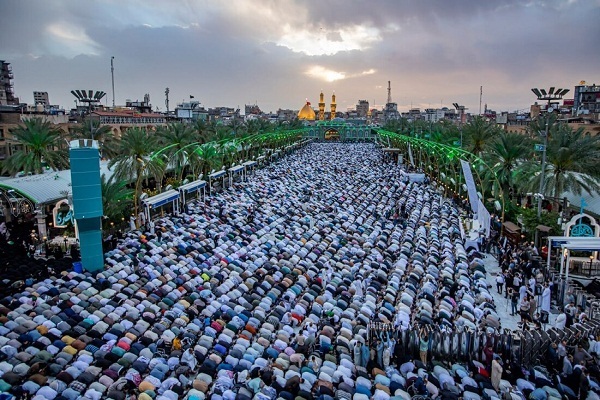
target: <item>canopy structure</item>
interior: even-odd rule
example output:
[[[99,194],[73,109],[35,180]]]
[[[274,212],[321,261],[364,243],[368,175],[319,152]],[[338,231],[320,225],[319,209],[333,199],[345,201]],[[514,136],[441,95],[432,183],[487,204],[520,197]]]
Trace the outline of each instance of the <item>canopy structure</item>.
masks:
[[[589,251],[594,253],[590,259],[590,271],[591,269],[593,260],[597,259],[597,252],[600,251],[600,238],[580,237],[556,236],[548,236],[548,243],[547,268],[550,269],[551,257],[551,249],[554,248],[560,247],[561,251],[560,258],[561,263],[559,273],[560,284],[559,293],[559,299],[564,303],[566,291],[568,286],[571,258],[571,251]],[[566,273],[565,270],[565,263],[566,265]]]
[[[248,175],[249,171],[251,171],[258,165],[257,161],[247,161],[242,164],[245,168],[246,168],[244,172],[246,178]]]
[[[229,171],[229,183],[230,187],[233,181],[233,176],[237,174],[242,174],[242,180],[244,179],[243,174],[245,167],[244,165],[240,165],[229,168],[228,173]]]
[[[152,218],[151,211],[159,208],[169,203],[172,203],[174,211],[177,212],[179,211],[179,201],[180,195],[179,191],[172,189],[149,198],[142,200],[147,222]]]
[[[67,198],[67,194],[71,192],[71,170],[51,171],[46,171],[41,174],[6,179],[0,181],[0,188],[7,192],[12,190],[27,198],[36,205],[47,204],[51,204],[63,199]],[[105,175],[108,180],[113,174],[114,170],[108,170],[108,161],[100,162],[100,176]]]
[[[263,154],[262,156],[260,156],[256,158],[256,162],[260,165],[264,165],[266,158]]]
[[[197,181],[190,182],[179,187],[178,190],[180,194],[180,198],[183,205],[185,205],[187,201],[187,197],[192,194],[199,192],[202,188],[203,200],[206,194],[206,181],[202,180],[195,180]]]
[[[209,193],[212,193],[212,182],[217,179],[222,178],[223,178],[223,185],[224,183],[224,179],[226,175],[227,172],[225,170],[221,170],[211,174],[208,176],[209,188]]]

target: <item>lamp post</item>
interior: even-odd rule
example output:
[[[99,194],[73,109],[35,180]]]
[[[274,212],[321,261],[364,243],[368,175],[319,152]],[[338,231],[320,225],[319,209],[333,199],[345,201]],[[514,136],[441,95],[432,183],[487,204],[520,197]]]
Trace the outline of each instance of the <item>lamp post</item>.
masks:
[[[114,78],[114,56],[111,56],[111,72],[112,90],[112,104],[113,110],[115,107],[115,97]]]
[[[538,100],[547,101],[545,130],[543,137],[544,142],[542,152],[542,159],[539,190],[538,196],[537,213],[538,223],[541,216],[542,201],[545,191],[545,174],[547,151],[549,128],[549,124],[550,114],[554,111],[551,107],[551,102],[562,99],[565,94],[569,92],[569,89],[560,89],[555,90],[555,87],[550,87],[547,93],[545,89],[532,88],[531,90],[536,96]],[[535,245],[538,246],[538,231],[536,228],[535,235]]]

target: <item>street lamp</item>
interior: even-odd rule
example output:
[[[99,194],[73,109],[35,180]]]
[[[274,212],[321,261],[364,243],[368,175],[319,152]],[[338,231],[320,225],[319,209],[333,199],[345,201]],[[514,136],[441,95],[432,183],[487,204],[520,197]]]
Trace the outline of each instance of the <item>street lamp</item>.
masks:
[[[555,90],[555,87],[550,87],[547,93],[545,89],[531,88],[532,92],[535,94],[538,100],[547,101],[545,131],[543,135],[544,142],[542,152],[542,160],[539,191],[537,210],[537,215],[538,221],[541,216],[542,200],[545,193],[545,175],[546,159],[549,130],[549,124],[550,114],[554,111],[551,107],[551,102],[562,99],[565,94],[569,92],[569,89],[560,89]],[[536,228],[535,235],[535,243],[538,247],[538,231]]]

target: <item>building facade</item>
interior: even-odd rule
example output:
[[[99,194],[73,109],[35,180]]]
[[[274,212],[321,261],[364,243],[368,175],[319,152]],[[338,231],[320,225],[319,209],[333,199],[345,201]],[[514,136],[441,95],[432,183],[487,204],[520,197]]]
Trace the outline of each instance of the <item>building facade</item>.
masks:
[[[366,118],[368,113],[369,113],[369,102],[366,100],[359,100],[358,104],[356,105],[356,109],[357,117],[362,118]]]
[[[33,94],[34,100],[34,104],[37,105],[41,105],[45,107],[46,107],[50,105],[48,92],[36,91],[34,91]]]

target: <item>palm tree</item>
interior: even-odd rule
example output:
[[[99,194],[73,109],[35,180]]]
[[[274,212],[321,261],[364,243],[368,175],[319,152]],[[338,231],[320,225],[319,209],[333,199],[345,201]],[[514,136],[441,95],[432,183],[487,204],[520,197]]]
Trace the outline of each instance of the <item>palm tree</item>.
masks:
[[[145,129],[136,127],[126,130],[118,143],[117,151],[117,155],[111,159],[108,165],[109,168],[115,167],[115,179],[127,182],[134,182],[134,210],[136,216],[139,208],[138,200],[142,187],[142,182],[144,178],[160,176],[167,164],[159,157],[152,157],[158,146],[156,136]]]
[[[110,158],[115,155],[115,139],[111,127],[108,125],[101,125],[99,120],[91,118],[86,118],[81,125],[77,126],[73,131],[73,136],[75,139],[82,138],[96,140],[100,142],[101,146],[101,153],[103,157]]]
[[[474,154],[478,154],[481,158],[482,153],[488,144],[493,140],[494,136],[498,133],[498,129],[491,123],[479,116],[476,116],[471,122],[463,127],[463,134],[467,150]]]
[[[133,190],[127,187],[126,181],[119,181],[112,176],[108,180],[104,174],[101,177],[101,185],[103,208],[104,216],[108,221],[117,223],[121,222],[123,218],[128,215],[128,210],[130,210],[133,197]]]
[[[493,173],[500,185],[504,195],[508,195],[509,191],[515,185],[515,174],[518,167],[531,156],[533,148],[531,140],[526,136],[518,133],[502,131],[499,135],[494,138],[489,144],[484,158],[492,171],[487,171]],[[488,176],[489,180],[494,177]]]
[[[181,181],[189,158],[188,154],[191,152],[195,142],[194,131],[190,125],[179,123],[171,123],[158,129],[158,146],[166,146],[159,151],[167,157],[169,166],[173,167],[175,171],[175,179]]]
[[[545,195],[551,195],[556,198],[562,196],[566,191],[579,195],[584,191],[590,194],[600,193],[600,136],[588,136],[584,134],[584,128],[574,130],[566,124],[554,125],[550,131],[547,149],[547,158],[545,176]],[[526,163],[520,171],[520,177],[524,189],[533,192],[539,190],[541,174],[540,163]]]
[[[38,174],[43,172],[44,165],[46,165],[54,170],[64,169],[69,167],[69,159],[67,151],[60,147],[63,143],[62,131],[58,130],[49,122],[41,118],[32,118],[23,121],[23,125],[10,130],[15,139],[23,148],[15,152],[5,161],[4,170],[12,175],[15,175],[20,172]]]

